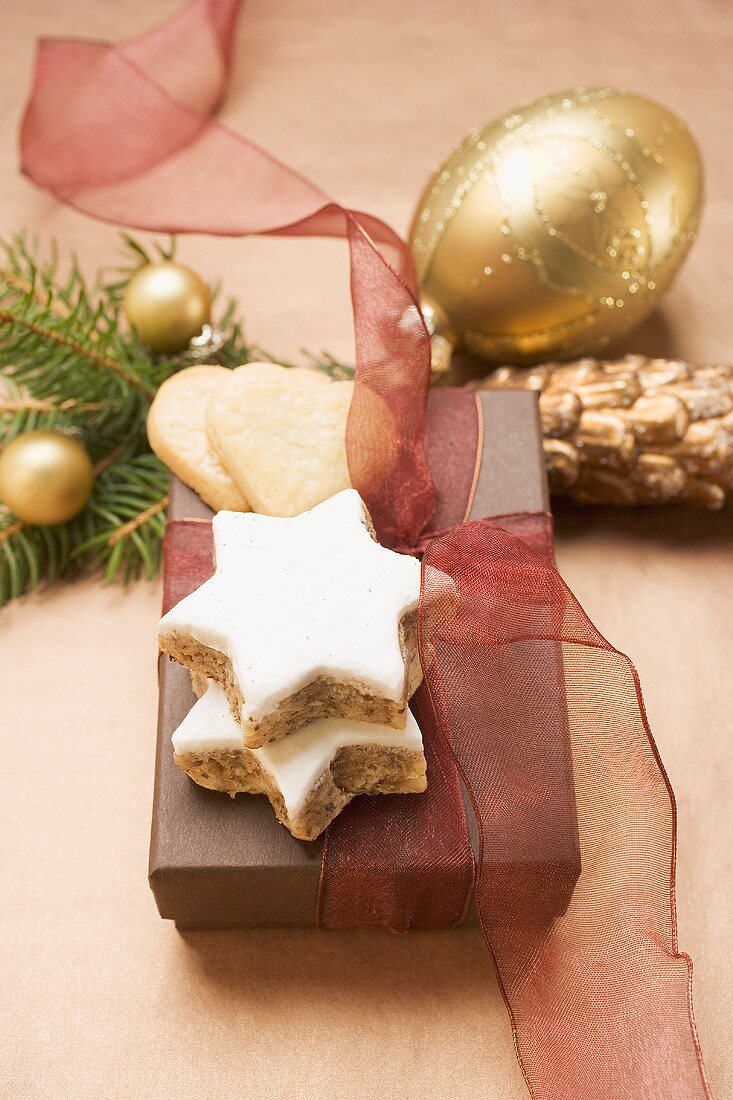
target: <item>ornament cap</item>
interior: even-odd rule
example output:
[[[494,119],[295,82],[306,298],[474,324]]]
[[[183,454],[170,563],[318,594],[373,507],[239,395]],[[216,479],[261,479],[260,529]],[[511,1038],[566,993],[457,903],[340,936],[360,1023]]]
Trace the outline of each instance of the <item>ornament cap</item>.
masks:
[[[226,338],[224,331],[220,328],[206,323],[199,334],[192,338],[189,345],[189,357],[198,363],[204,363],[215,355],[224,345]]]
[[[454,349],[454,345],[444,336],[440,334],[433,334],[430,339],[431,349],[431,371],[433,375],[443,375],[449,370]]]

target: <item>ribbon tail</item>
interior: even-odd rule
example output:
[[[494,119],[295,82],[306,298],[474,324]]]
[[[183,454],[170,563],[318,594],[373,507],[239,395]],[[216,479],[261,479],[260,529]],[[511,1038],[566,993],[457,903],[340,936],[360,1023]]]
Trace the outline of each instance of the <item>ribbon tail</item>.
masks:
[[[673,795],[647,722],[638,677],[632,663],[601,637],[562,581],[554,565],[548,516],[530,516],[466,524],[429,544],[425,556],[420,638],[427,683],[438,724],[469,792],[479,832],[479,857],[475,899],[481,924],[511,1016],[517,1052],[531,1095],[538,1100],[694,1100],[710,1097],[692,1011],[690,959],[678,951],[674,891],[676,815]]]

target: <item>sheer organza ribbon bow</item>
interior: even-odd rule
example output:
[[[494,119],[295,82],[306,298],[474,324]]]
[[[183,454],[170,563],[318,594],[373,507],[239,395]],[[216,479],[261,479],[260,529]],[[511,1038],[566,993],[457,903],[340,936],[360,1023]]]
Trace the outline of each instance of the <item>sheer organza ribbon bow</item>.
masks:
[[[676,822],[673,794],[649,731],[635,668],[597,633],[555,570],[548,516],[520,516],[461,524],[430,540],[441,504],[426,456],[424,429],[430,366],[429,340],[415,294],[410,252],[396,234],[377,218],[343,208],[303,177],[211,117],[227,89],[238,0],[195,0],[151,32],[117,45],[78,41],[42,41],[21,138],[23,170],[34,181],[80,211],[105,220],[152,231],[343,237],[349,243],[356,344],[356,385],[347,434],[351,478],[367,502],[383,542],[403,550],[424,548],[419,643],[426,680],[416,702],[428,752],[430,783],[425,796],[356,800],[331,828],[324,851],[318,916],[323,928],[377,924],[398,930],[454,925],[473,898],[512,1021],[516,1050],[530,1093],[539,1100],[685,1100],[709,1096],[691,1007],[691,963],[677,946],[674,897]],[[180,525],[170,532],[168,552],[184,588],[206,570],[205,528]],[[456,432],[474,433],[473,405],[457,398]],[[435,864],[453,867],[451,890],[431,889]]]

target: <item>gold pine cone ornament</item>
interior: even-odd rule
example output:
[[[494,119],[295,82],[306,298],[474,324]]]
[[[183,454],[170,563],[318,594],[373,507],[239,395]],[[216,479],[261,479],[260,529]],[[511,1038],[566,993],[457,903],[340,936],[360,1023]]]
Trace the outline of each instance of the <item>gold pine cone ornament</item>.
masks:
[[[552,492],[586,503],[619,504],[656,504],[679,503],[712,509],[720,508],[733,491],[733,366],[692,366],[684,362],[631,355],[615,361],[584,359],[569,363],[550,363],[530,370],[510,367],[499,369],[479,385],[488,389],[531,389],[538,392],[545,458]]]
[[[434,335],[435,366],[446,366],[446,349],[460,345],[471,354],[508,364],[532,364],[554,358],[565,359],[600,350],[649,314],[674,277],[694,239],[703,205],[703,172],[697,147],[686,125],[668,109],[644,97],[612,89],[577,89],[538,99],[469,134],[433,174],[418,204],[410,233],[425,315]]]

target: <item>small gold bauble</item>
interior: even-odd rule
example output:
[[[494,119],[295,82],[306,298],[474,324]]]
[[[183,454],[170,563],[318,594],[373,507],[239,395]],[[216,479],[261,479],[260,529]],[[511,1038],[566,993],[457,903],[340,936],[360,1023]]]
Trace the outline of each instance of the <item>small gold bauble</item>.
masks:
[[[20,434],[0,451],[0,500],[10,512],[25,523],[43,526],[58,525],[71,519],[81,511],[89,499],[94,484],[94,470],[90,459],[83,445],[72,437],[56,430],[39,430]]]
[[[192,339],[200,334],[204,326],[210,322],[211,298],[208,286],[194,271],[171,260],[147,265],[134,274],[127,287],[124,298],[124,311],[130,324],[143,342],[159,353],[175,354],[185,350]]]
[[[685,124],[669,110],[646,98],[611,89],[575,89],[526,104],[471,134],[457,146],[428,183],[417,208],[410,234],[427,322],[434,332],[473,354],[508,363],[528,364],[546,359],[577,357],[603,348],[649,314],[670,283],[695,237],[703,203],[703,174],[698,150]]]

